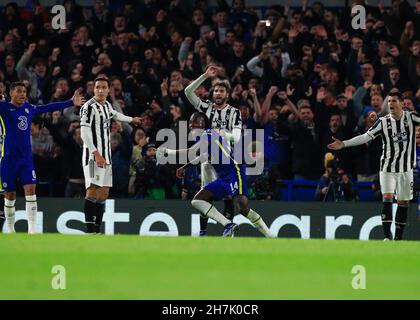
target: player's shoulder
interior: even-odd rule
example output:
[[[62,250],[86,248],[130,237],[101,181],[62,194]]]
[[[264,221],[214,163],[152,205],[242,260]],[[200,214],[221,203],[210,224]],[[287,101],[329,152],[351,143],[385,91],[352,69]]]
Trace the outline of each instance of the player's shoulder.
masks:
[[[94,98],[92,98],[88,100],[82,105],[81,110],[86,110],[91,108],[95,105],[96,101],[95,102]]]
[[[210,129],[204,129],[201,135],[201,138],[206,139],[211,139],[211,138],[214,134],[214,130]]]
[[[25,113],[29,113],[29,112],[38,108],[38,105],[33,104],[28,101],[25,101],[21,107],[21,111],[22,109]]]
[[[420,113],[418,111],[415,110],[411,111],[403,111],[410,115],[417,116],[415,117],[420,117]]]
[[[214,105],[212,101],[208,99],[200,99],[200,103],[199,107],[202,108],[212,108]]]
[[[13,104],[9,101],[5,100],[0,100],[0,104],[5,108],[15,108]]]
[[[226,105],[227,108],[232,110],[233,111],[239,111],[239,109],[229,104]]]
[[[93,110],[94,103],[95,105],[95,100],[92,98],[91,98],[83,104],[80,110],[80,116],[87,115]]]
[[[108,110],[113,111],[114,111],[114,106],[113,108],[112,103],[107,100],[105,102],[106,107],[107,105]]]
[[[202,136],[211,136],[212,132],[212,129],[204,129],[201,135]]]

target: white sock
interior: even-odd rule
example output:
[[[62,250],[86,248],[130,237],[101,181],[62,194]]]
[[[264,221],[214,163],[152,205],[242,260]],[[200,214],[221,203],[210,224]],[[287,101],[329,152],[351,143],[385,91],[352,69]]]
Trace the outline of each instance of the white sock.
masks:
[[[203,215],[203,216],[211,218],[217,222],[218,222],[224,226],[225,226],[231,222],[218,211],[213,205],[206,201],[202,200],[192,200],[191,205],[192,203],[193,207],[200,211]]]
[[[25,197],[26,201],[26,205],[25,207],[27,215],[28,227],[28,233],[32,234],[36,233],[36,227],[37,207],[37,200],[36,195],[30,195],[32,196],[27,196]]]
[[[246,216],[251,222],[254,226],[256,228],[266,237],[272,238],[274,237],[271,233],[267,226],[260,215],[254,211],[255,210],[250,209],[247,216]]]
[[[15,219],[15,200],[9,200],[5,198],[4,201],[4,211],[5,215],[6,223],[10,232],[11,233],[15,233],[15,227],[14,229]]]

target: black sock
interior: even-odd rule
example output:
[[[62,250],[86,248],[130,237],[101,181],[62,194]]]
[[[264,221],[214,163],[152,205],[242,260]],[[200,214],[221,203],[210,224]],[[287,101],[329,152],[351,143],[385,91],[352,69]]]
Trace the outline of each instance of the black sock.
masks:
[[[394,240],[402,240],[402,238],[407,219],[408,207],[406,206],[401,206],[399,205],[397,209],[395,220],[395,227],[396,225],[395,231],[395,235]]]
[[[84,208],[85,217],[86,229],[87,233],[94,233],[95,231],[94,225],[96,216],[96,205],[95,200],[89,199],[85,199],[85,203]]]
[[[2,230],[5,219],[5,216],[3,211],[0,211],[0,231]]]
[[[224,200],[224,210],[223,215],[229,220],[233,220],[234,216],[234,204],[233,199],[227,199],[229,200]]]
[[[206,231],[207,229],[208,222],[208,218],[201,215],[200,216],[200,231]]]
[[[100,232],[103,216],[105,209],[105,202],[99,203],[101,202],[97,202],[96,205],[96,211],[95,228],[95,232],[97,233],[101,233],[101,230]]]
[[[385,238],[392,240],[391,228],[392,220],[392,202],[383,202],[382,213],[381,217],[382,219],[383,230]]]

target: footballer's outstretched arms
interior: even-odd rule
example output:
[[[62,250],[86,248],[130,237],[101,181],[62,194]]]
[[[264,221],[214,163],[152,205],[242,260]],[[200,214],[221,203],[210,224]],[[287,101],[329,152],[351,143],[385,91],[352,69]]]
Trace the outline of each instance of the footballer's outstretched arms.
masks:
[[[135,125],[141,125],[142,121],[143,120],[139,117],[133,117],[127,116],[111,108],[111,114],[113,119],[122,122],[127,123],[131,123]]]
[[[77,89],[74,93],[72,99],[62,102],[58,102],[42,105],[40,105],[34,106],[34,114],[36,114],[50,112],[66,109],[66,108],[74,106],[79,107],[83,105],[86,101],[84,97],[80,95],[81,89]]]
[[[204,139],[200,139],[199,141],[194,144],[194,145],[187,149],[169,149],[165,147],[159,147],[157,150],[157,156],[160,157],[173,155],[196,154],[197,151],[201,148],[203,148],[207,146],[203,144],[207,142],[202,140]]]
[[[380,135],[381,133],[382,127],[382,123],[381,119],[378,119],[373,126],[368,129],[368,131],[363,134],[357,136],[353,138],[348,140],[342,141],[333,137],[331,138],[335,141],[327,146],[329,147],[327,148],[334,150],[339,150],[346,147],[352,147],[364,144],[374,139]]]
[[[188,85],[185,89],[185,94],[190,103],[198,110],[201,111],[200,106],[202,102],[200,98],[195,94],[195,92],[203,82],[209,78],[216,77],[218,73],[219,68],[215,66],[212,66],[208,67],[205,73]]]
[[[353,138],[348,140],[342,141],[333,137],[331,138],[335,141],[327,146],[329,147],[327,148],[334,150],[338,150],[342,149],[346,147],[351,147],[361,145],[373,140],[373,137],[366,132],[365,134],[359,135]]]

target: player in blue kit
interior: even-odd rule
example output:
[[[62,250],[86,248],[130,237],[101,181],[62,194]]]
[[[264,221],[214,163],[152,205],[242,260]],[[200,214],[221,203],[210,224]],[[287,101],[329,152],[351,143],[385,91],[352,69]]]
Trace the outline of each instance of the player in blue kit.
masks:
[[[0,197],[0,232],[3,228],[3,225],[5,220],[4,211],[4,197]],[[0,150],[2,150],[3,146],[3,128],[0,124]],[[1,180],[0,182],[0,194],[3,195],[4,191],[2,187]],[[0,101],[6,100],[5,99],[5,98],[1,91],[0,93]],[[0,155],[0,171],[1,169],[1,153]],[[1,174],[0,176],[1,178]]]
[[[85,101],[77,89],[71,100],[62,102],[36,106],[27,102],[27,94],[25,85],[21,82],[15,82],[10,85],[11,102],[0,101],[0,122],[4,136],[1,154],[2,159],[0,172],[2,186],[5,191],[5,198],[4,211],[7,225],[11,233],[14,233],[16,189],[16,183],[18,178],[23,186],[26,200],[26,209],[28,225],[28,233],[35,233],[37,207],[36,192],[36,176],[34,168],[30,138],[31,123],[34,116],[41,113],[51,112],[64,109],[73,106],[81,106]]]
[[[211,218],[224,226],[223,236],[233,236],[235,231],[238,229],[238,225],[230,221],[217,210],[211,202],[220,200],[227,196],[232,196],[237,204],[240,213],[249,219],[254,226],[266,237],[273,237],[261,216],[248,206],[247,183],[245,172],[245,166],[239,163],[235,160],[228,144],[217,129],[210,129],[209,122],[205,114],[200,112],[195,112],[190,119],[190,126],[191,130],[204,130],[197,143],[188,149],[182,150],[160,150],[161,154],[170,154],[186,152],[195,155],[200,150],[199,156],[177,170],[177,177],[180,178],[184,175],[185,169],[192,165],[198,164],[201,162],[209,161],[217,174],[217,179],[204,186],[195,196],[191,203],[205,217]]]

